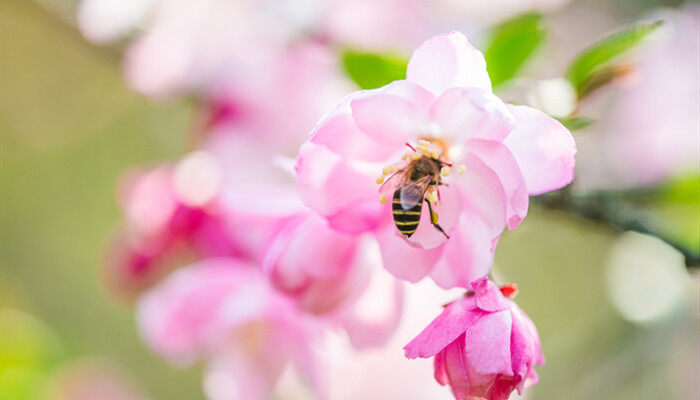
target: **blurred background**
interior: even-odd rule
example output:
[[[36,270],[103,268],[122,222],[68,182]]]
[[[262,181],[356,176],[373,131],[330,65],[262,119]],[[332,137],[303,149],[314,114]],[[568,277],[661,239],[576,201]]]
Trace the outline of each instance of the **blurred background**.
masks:
[[[163,362],[140,341],[132,309],[105,290],[103,273],[107,249],[122,219],[115,192],[121,178],[132,168],[173,160],[190,150],[192,121],[198,119],[198,102],[193,95],[153,95],[137,81],[125,79],[123,60],[131,35],[105,45],[99,29],[103,23],[78,25],[78,3],[70,0],[3,0],[1,5],[0,167],[0,250],[1,398],[6,399],[75,399],[108,398],[93,393],[114,393],[114,399],[203,399],[200,368],[179,369]],[[606,225],[535,205],[519,230],[504,235],[496,253],[496,276],[519,285],[518,303],[537,324],[548,363],[538,371],[541,382],[526,394],[528,399],[699,399],[700,343],[698,273],[679,252],[656,238],[636,233],[623,233]],[[523,92],[561,74],[568,60],[597,39],[636,20],[659,16],[686,19],[691,28],[675,28],[690,44],[677,51],[688,58],[689,75],[672,63],[648,68],[681,87],[689,101],[663,91],[674,83],[658,83],[662,91],[651,94],[652,109],[662,110],[665,105],[690,108],[689,123],[672,125],[680,138],[675,147],[698,149],[698,72],[700,21],[696,5],[679,1],[641,0],[574,0],[527,3],[501,1],[497,9],[482,10],[465,0],[466,11],[440,17],[441,30],[462,29],[482,49],[492,25],[534,7],[544,13],[549,34],[542,56],[527,65],[523,79],[504,88],[501,95],[505,100],[524,101]],[[650,183],[627,180],[629,163],[611,173],[601,149],[614,146],[600,138],[626,123],[623,118],[639,118],[648,111],[613,112],[626,94],[614,88],[583,105],[581,113],[599,122],[576,133],[579,150],[576,184],[581,191],[615,187],[665,187],[663,195],[641,196],[633,201],[661,221],[661,231],[697,254],[700,249],[700,215],[697,151],[689,168],[675,169]],[[407,55],[425,36],[383,48]],[[667,124],[685,118],[665,109],[660,117]],[[652,57],[667,60],[676,58],[673,52]],[[280,394],[280,399],[302,399],[302,395]],[[628,95],[636,99],[648,94],[638,91]],[[425,385],[438,385],[427,375]],[[391,351],[399,352],[400,339]],[[368,47],[358,41],[354,48]],[[624,140],[637,141],[632,134]]]

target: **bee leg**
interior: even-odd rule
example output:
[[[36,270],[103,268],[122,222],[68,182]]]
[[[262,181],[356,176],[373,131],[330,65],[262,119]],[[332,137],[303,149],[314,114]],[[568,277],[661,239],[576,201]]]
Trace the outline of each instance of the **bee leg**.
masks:
[[[432,206],[430,202],[426,200],[426,202],[428,206],[430,214],[431,224],[439,231],[448,239],[450,238],[443,229],[438,223],[438,215],[432,208]]]

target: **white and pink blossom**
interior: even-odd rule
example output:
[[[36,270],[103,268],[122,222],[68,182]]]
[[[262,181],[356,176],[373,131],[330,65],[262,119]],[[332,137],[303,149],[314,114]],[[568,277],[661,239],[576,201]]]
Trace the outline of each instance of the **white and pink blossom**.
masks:
[[[494,248],[505,226],[515,230],[527,213],[529,194],[538,194],[557,189],[569,183],[573,177],[575,146],[572,136],[559,122],[539,111],[525,106],[507,105],[493,94],[483,55],[461,33],[453,32],[432,37],[415,51],[408,65],[407,79],[391,83],[379,89],[357,92],[348,96],[318,123],[301,149],[296,164],[297,186],[306,205],[328,220],[333,228],[348,233],[373,232],[380,244],[385,268],[400,278],[415,282],[429,275],[442,287],[465,286],[472,280],[487,273],[491,265]],[[440,201],[432,201],[441,225],[450,239],[432,227],[428,210],[424,207],[418,230],[408,239],[399,235],[391,219],[391,206],[381,204],[375,180],[382,182],[388,171],[401,166],[406,142],[434,158],[453,165],[455,172],[443,171],[445,185],[439,187]]]

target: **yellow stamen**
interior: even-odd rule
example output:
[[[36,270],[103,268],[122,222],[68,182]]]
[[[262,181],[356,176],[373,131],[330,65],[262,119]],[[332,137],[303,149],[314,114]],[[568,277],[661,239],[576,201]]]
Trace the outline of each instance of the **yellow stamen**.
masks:
[[[458,166],[456,170],[459,175],[463,174],[466,170],[466,166],[462,164]]]
[[[396,166],[391,166],[389,170],[390,173],[394,173],[398,172],[398,167]]]
[[[385,175],[388,175],[391,171],[391,167],[387,166],[388,167],[384,167],[382,172],[384,176]]]
[[[444,177],[448,176],[450,174],[451,170],[449,167],[445,166],[443,166],[440,172],[440,174]]]
[[[411,157],[412,160],[417,160],[421,158],[422,157],[422,153],[420,152],[416,152],[412,154]]]
[[[385,204],[389,201],[388,200],[385,194],[382,194],[380,197],[379,201],[381,204]]]
[[[384,175],[380,175],[382,176],[377,177],[376,182],[378,184],[382,184],[384,180]]]

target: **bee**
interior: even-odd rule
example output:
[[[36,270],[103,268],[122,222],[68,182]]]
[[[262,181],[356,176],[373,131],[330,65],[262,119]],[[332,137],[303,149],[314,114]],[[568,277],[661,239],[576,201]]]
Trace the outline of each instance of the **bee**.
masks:
[[[442,168],[451,164],[423,154],[418,159],[412,159],[403,167],[390,176],[380,188],[380,192],[393,188],[392,205],[393,220],[398,230],[406,237],[411,237],[417,229],[420,221],[423,204],[425,202],[429,208],[431,224],[448,239],[450,238],[438,223],[438,214],[434,211],[430,201],[426,197],[426,193],[431,187],[437,190],[439,185],[443,185],[441,173]]]

